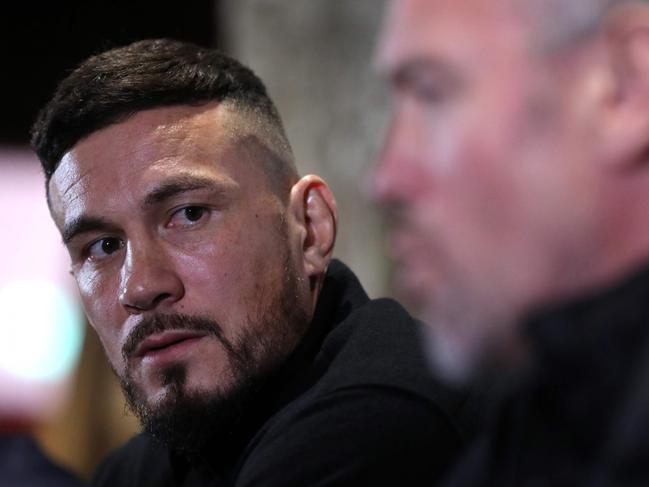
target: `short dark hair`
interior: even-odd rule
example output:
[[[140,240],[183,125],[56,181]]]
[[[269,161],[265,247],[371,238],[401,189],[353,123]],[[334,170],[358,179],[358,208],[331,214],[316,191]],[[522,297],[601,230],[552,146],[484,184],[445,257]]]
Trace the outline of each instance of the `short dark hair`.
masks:
[[[250,109],[274,126],[283,145],[288,146],[280,117],[262,82],[248,67],[216,50],[170,39],[154,39],[141,41],[100,53],[87,59],[59,83],[52,98],[39,113],[32,129],[31,145],[40,160],[48,183],[64,154],[83,138],[101,129],[124,120],[139,111],[173,105],[199,105],[213,101],[228,101],[243,109]],[[292,161],[284,161],[292,166]]]

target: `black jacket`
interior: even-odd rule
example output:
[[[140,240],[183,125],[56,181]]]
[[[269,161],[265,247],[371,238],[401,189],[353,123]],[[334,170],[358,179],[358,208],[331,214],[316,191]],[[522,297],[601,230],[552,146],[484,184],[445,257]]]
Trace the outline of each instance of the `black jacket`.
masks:
[[[335,260],[331,265],[319,298],[314,319],[306,336],[259,402],[259,410],[250,420],[244,437],[231,441],[231,455],[208,458],[203,465],[191,465],[172,454],[144,434],[137,436],[102,465],[93,482],[98,486],[269,486],[360,486],[431,485],[455,458],[474,425],[474,404],[462,394],[447,389],[430,378],[419,346],[418,325],[396,302],[386,299],[370,301],[350,269]]]
[[[463,486],[537,486],[604,487],[649,486],[649,270],[645,270],[611,289],[594,293],[590,296],[543,313],[530,320],[526,326],[535,361],[534,369],[504,402],[491,429],[466,456],[445,485],[456,487]]]

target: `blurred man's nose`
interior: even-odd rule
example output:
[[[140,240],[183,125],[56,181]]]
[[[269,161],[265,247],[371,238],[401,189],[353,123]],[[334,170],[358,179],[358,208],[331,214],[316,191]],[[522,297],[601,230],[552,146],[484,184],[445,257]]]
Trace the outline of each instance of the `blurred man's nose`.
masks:
[[[124,262],[121,270],[119,302],[129,314],[137,314],[161,307],[169,306],[183,298],[185,292],[182,280],[175,270],[173,266],[161,251],[159,247],[152,244],[148,245],[128,243]]]
[[[407,199],[412,188],[417,182],[412,180],[413,176],[414,156],[417,150],[416,135],[403,116],[393,116],[380,154],[376,165],[369,175],[367,185],[370,198],[379,204],[389,206],[401,204]]]

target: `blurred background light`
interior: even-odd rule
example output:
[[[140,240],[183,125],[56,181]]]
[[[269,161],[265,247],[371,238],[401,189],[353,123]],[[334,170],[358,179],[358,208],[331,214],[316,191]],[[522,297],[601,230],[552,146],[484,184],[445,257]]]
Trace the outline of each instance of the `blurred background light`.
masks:
[[[73,370],[79,356],[83,339],[82,317],[76,303],[66,291],[52,281],[32,279],[12,281],[0,287],[0,309],[3,315],[0,327],[0,367],[4,372],[21,380],[30,381],[63,381]]]
[[[4,209],[0,214],[0,227],[2,231],[0,242],[0,412],[27,421],[43,420],[55,416],[66,403],[71,381],[80,356],[84,335],[85,323],[67,267],[69,259],[47,208],[42,174],[36,157],[27,150],[0,150],[0,206]]]

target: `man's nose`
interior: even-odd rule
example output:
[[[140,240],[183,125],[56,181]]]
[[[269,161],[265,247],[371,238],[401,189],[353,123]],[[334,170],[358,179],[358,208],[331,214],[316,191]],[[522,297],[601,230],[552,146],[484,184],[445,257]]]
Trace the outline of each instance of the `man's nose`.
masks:
[[[155,245],[139,245],[128,243],[124,262],[121,270],[119,302],[130,314],[136,314],[152,310],[159,307],[169,306],[183,298],[185,292],[182,280],[175,270],[173,266],[160,250]]]
[[[370,173],[366,183],[370,199],[380,204],[388,206],[397,205],[408,197],[409,186],[413,184],[409,179],[412,175],[411,168],[412,164],[411,157],[413,150],[412,144],[416,143],[415,138],[401,118],[392,119],[376,164]]]

